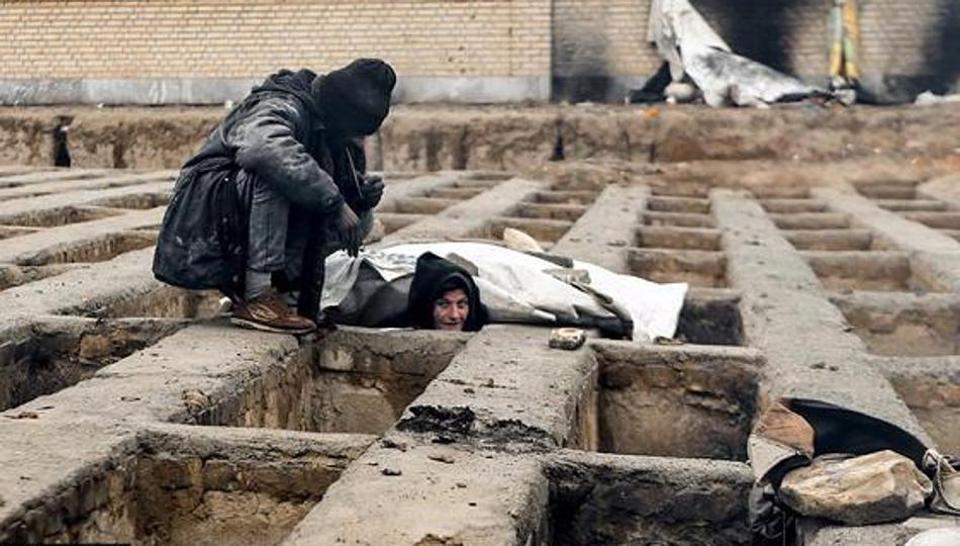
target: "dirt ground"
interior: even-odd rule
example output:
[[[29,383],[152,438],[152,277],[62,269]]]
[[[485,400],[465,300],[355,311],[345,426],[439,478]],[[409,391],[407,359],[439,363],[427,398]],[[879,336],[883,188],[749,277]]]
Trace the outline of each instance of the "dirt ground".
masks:
[[[371,167],[394,172],[476,169],[505,169],[526,172],[552,160],[596,160],[656,165],[715,160],[783,161],[808,167],[827,161],[851,162],[851,170],[888,163],[924,168],[944,161],[956,168],[960,163],[960,105],[832,108],[807,104],[764,109],[712,109],[701,106],[658,106],[560,105],[495,106],[397,105],[382,130],[368,141]],[[179,167],[199,146],[227,111],[223,108],[103,108],[75,107],[0,108],[0,164],[54,165],[54,130],[61,125],[68,126],[67,143],[73,166],[150,169]],[[678,176],[717,175],[715,163],[702,169],[678,170]],[[735,177],[751,174],[749,169],[729,175]]]

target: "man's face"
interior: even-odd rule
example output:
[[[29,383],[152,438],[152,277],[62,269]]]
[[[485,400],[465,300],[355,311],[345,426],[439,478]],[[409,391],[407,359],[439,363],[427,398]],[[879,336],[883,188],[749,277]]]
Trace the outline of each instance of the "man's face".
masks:
[[[469,302],[466,292],[462,289],[455,289],[446,292],[434,302],[433,313],[434,325],[435,329],[449,331],[462,331],[467,317],[469,313]]]

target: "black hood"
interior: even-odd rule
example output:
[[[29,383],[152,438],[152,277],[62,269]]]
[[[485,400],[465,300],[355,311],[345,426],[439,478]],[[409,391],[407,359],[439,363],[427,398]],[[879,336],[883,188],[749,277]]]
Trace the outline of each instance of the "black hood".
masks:
[[[487,323],[488,317],[486,308],[482,305],[479,289],[468,272],[456,264],[432,253],[428,252],[418,258],[408,298],[407,314],[410,325],[422,329],[434,329],[433,312],[434,302],[453,286],[462,288],[468,293],[469,312],[463,328],[464,331],[478,331]]]
[[[392,93],[396,83],[396,74],[390,65],[379,59],[359,59],[342,68],[332,71],[315,79],[312,86],[314,100],[324,112],[328,127],[346,137],[353,137],[371,135],[377,131],[389,113]]]
[[[251,95],[286,94],[291,94],[301,100],[314,117],[322,119],[324,114],[317,104],[310,88],[317,77],[316,73],[308,69],[301,69],[296,72],[284,69],[270,76],[259,86],[252,89]]]

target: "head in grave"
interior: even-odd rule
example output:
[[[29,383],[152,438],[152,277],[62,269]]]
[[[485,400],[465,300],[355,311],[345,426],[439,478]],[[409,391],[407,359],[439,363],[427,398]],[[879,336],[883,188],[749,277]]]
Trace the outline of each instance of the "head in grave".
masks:
[[[450,331],[479,331],[487,321],[487,312],[480,299],[480,291],[470,274],[461,266],[428,251],[418,258],[408,298],[407,314],[410,325],[417,328]]]

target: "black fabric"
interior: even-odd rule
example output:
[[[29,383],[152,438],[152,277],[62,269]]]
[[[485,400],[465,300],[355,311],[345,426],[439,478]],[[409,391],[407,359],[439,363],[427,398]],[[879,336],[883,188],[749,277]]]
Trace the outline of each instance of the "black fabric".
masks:
[[[814,457],[835,453],[859,456],[884,450],[892,450],[912,460],[919,468],[923,468],[922,461],[927,448],[919,439],[895,425],[869,415],[818,400],[795,398],[784,398],[780,401],[790,410],[805,419],[814,430]],[[793,469],[808,465],[810,461],[800,455],[785,460],[768,470],[763,479],[778,488],[784,475]]]
[[[463,287],[468,295],[469,312],[464,324],[463,331],[479,331],[488,321],[487,309],[482,305],[480,291],[468,272],[458,265],[435,254],[428,252],[418,258],[408,297],[407,312],[407,322],[409,326],[422,329],[434,329],[433,312],[434,302],[453,287]]]
[[[396,83],[396,74],[387,63],[377,59],[358,59],[347,66],[315,79],[312,86],[315,99],[324,111],[327,124],[334,130],[348,137],[374,134],[389,113],[391,95]]]
[[[785,398],[780,401],[789,409],[804,418],[814,430],[814,457],[832,453],[849,454],[858,456],[885,450],[891,450],[912,460],[919,470],[923,468],[922,460],[927,448],[919,439],[901,428],[886,421],[823,401],[797,398]],[[779,546],[795,543],[797,514],[780,502],[777,493],[784,477],[790,470],[811,464],[807,457],[797,456],[785,460],[768,470],[760,481],[769,484],[762,489],[755,488],[752,496],[751,525],[753,546]]]
[[[172,199],[166,210],[153,261],[153,272],[160,281],[187,289],[220,289],[231,296],[242,292],[243,272],[245,262],[246,220],[241,210],[240,197],[235,184],[228,159],[211,158],[184,169],[175,187]]]
[[[304,69],[296,72],[282,70],[270,76],[233,109],[211,135],[199,152],[184,165],[165,216],[154,259],[154,272],[158,279],[173,285],[192,289],[218,288],[227,292],[241,291],[245,257],[247,213],[250,205],[249,196],[238,196],[233,175],[241,169],[269,185],[290,201],[292,206],[308,212],[318,220],[310,230],[311,238],[308,247],[320,245],[324,225],[345,202],[361,214],[359,184],[366,164],[363,150],[359,143],[332,136],[323,121],[324,113],[311,89],[317,74]],[[305,282],[316,275],[317,267],[304,262]]]
[[[805,419],[815,430],[814,447],[814,457],[830,453],[844,453],[858,456],[889,449],[898,453],[912,460],[918,468],[923,468],[922,461],[927,448],[919,439],[895,425],[875,417],[829,403],[816,400],[794,398],[785,400],[787,407]]]

